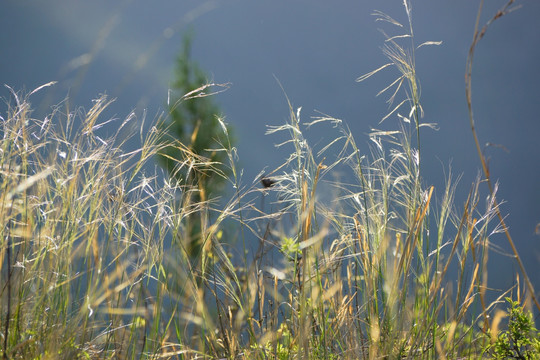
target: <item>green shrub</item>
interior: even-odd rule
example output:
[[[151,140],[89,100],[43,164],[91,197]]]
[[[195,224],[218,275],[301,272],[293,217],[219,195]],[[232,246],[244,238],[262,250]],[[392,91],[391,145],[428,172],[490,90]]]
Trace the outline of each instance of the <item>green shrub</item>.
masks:
[[[540,359],[540,333],[535,327],[532,314],[525,311],[518,301],[514,301],[510,298],[505,298],[510,305],[509,312],[508,330],[500,332],[496,337],[495,343],[486,346],[486,351],[495,359],[520,359],[527,360]]]

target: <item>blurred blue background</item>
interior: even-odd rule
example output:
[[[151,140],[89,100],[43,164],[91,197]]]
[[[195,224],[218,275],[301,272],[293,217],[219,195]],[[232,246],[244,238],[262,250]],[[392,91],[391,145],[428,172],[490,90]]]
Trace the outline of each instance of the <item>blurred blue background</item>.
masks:
[[[89,110],[92,100],[103,92],[117,99],[106,116],[124,118],[134,109],[140,114],[145,108],[150,120],[166,109],[167,93],[174,79],[174,62],[182,46],[183,35],[191,28],[194,32],[192,56],[213,82],[220,83],[231,82],[231,88],[213,98],[221,108],[226,121],[233,126],[245,183],[250,184],[262,168],[272,169],[284,161],[286,151],[273,147],[284,138],[264,135],[267,125],[282,125],[289,115],[286,100],[277,78],[295,107],[301,106],[304,122],[320,111],[345,121],[356,136],[357,143],[369,150],[367,133],[373,128],[397,128],[396,116],[378,124],[388,111],[387,96],[374,96],[398,76],[395,70],[385,71],[359,84],[355,79],[387,62],[380,49],[384,39],[378,27],[394,34],[392,27],[376,21],[372,11],[381,10],[406,25],[406,15],[401,1],[350,1],[296,0],[148,1],[72,0],[25,1],[5,0],[0,3],[0,82],[18,90],[29,90],[53,80],[60,82],[34,98],[35,116],[43,116],[50,108],[68,96],[71,107],[82,106]],[[540,235],[534,232],[540,221],[540,149],[538,145],[540,90],[540,1],[525,0],[515,2],[522,7],[495,22],[477,48],[473,76],[473,106],[481,143],[498,144],[485,149],[492,177],[500,182],[499,199],[515,242],[536,288],[540,290]],[[469,125],[464,84],[465,63],[471,41],[479,2],[468,0],[412,1],[415,42],[442,41],[442,46],[420,48],[415,55],[425,116],[423,122],[437,122],[439,130],[422,130],[424,183],[436,185],[438,197],[442,194],[445,173],[450,163],[454,174],[463,174],[458,191],[458,206],[462,203],[480,168]],[[514,280],[517,267],[511,258],[492,253],[490,260],[495,265],[490,275],[492,287],[508,287]],[[485,1],[481,24],[485,23],[507,1]],[[306,134],[314,145],[335,135],[315,130]],[[503,236],[494,236],[493,242],[507,251],[508,246]],[[0,96],[9,101],[9,91],[2,86]]]

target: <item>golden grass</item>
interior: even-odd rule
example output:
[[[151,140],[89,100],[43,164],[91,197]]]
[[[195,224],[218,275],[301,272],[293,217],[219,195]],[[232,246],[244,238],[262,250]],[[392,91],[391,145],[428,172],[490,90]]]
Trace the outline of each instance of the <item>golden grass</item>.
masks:
[[[156,156],[172,145],[183,153],[176,169],[196,173],[201,169],[224,173],[179,142],[163,143],[162,127],[152,124],[140,128],[141,147],[129,152],[123,151],[127,139],[119,135],[139,119],[130,114],[111,137],[101,138],[98,131],[110,121],[101,119],[111,101],[103,96],[86,112],[58,106],[44,120],[32,117],[31,96],[42,87],[25,96],[12,91],[15,100],[0,123],[0,217],[4,225],[0,231],[0,264],[2,277],[0,326],[3,359],[140,359],[289,359],[482,358],[484,349],[497,331],[502,316],[494,308],[506,291],[494,303],[486,303],[489,238],[503,225],[493,186],[484,205],[481,201],[480,178],[472,185],[465,204],[455,204],[457,178],[449,176],[445,189],[435,189],[422,178],[419,128],[424,125],[416,77],[412,25],[408,23],[407,32],[386,37],[384,51],[391,62],[358,79],[363,80],[390,66],[398,70],[397,80],[384,87],[390,102],[399,101],[383,119],[398,118],[397,130],[371,132],[372,153],[362,153],[344,122],[323,114],[306,123],[287,98],[291,117],[285,125],[269,129],[269,133],[288,132],[291,154],[277,169],[267,174],[274,181],[270,186],[244,183],[237,168],[235,149],[227,142],[221,150],[228,154],[233,195],[228,199],[201,198],[196,203],[192,194],[202,191],[194,176],[187,177],[191,182],[177,182],[151,171]],[[326,125],[336,128],[336,137],[316,153],[304,136],[306,128]],[[199,257],[191,257],[189,219],[197,216],[203,245]],[[328,179],[337,170],[349,173],[342,180]],[[396,27],[396,21],[379,12],[376,17]],[[197,101],[197,90],[179,101]],[[247,242],[258,242],[258,250],[249,252]],[[271,202],[268,209],[257,205],[262,198]],[[412,9],[404,2],[408,18]]]

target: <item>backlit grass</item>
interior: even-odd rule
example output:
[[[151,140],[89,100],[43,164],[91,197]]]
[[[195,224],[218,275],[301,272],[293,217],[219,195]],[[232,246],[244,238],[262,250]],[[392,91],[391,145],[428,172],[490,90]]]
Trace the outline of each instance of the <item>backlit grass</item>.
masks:
[[[235,150],[225,140],[221,151],[227,155],[229,198],[218,199],[192,196],[201,190],[196,181],[200,173],[215,170],[220,177],[226,174],[179,142],[162,143],[166,129],[132,114],[123,120],[112,122],[102,116],[110,102],[105,96],[96,99],[89,111],[70,109],[66,102],[56,106],[46,118],[35,118],[32,113],[32,94],[22,94],[10,89],[13,98],[0,123],[0,262],[1,272],[0,351],[4,359],[377,359],[389,358],[472,359],[490,356],[485,350],[496,342],[501,315],[492,320],[497,302],[487,302],[487,266],[491,235],[507,229],[502,225],[494,186],[486,198],[481,189],[482,177],[470,185],[464,204],[454,200],[459,178],[449,174],[445,188],[436,189],[423,177],[420,129],[431,125],[424,123],[415,63],[415,45],[411,23],[403,26],[379,11],[376,16],[390,28],[382,49],[390,61],[385,67],[397,68],[396,81],[382,87],[392,106],[383,119],[396,125],[392,131],[373,130],[369,136],[370,152],[363,152],[345,123],[326,114],[308,119],[288,99],[289,119],[281,126],[269,128],[268,134],[285,133],[290,154],[278,168],[264,174],[266,183],[242,179]],[[176,165],[191,182],[173,181],[154,167],[156,156],[165,153],[168,146],[182,154]],[[326,146],[312,148],[306,130],[312,126],[330,126],[336,134]],[[198,257],[188,249],[193,233],[188,224],[197,216],[202,244]],[[126,150],[127,132],[141,140],[138,150]],[[501,300],[513,290],[521,304],[525,302],[520,286],[495,295]],[[181,100],[194,101],[207,89],[202,88]],[[116,129],[112,136],[100,137],[101,128]],[[410,23],[409,2],[403,3]]]

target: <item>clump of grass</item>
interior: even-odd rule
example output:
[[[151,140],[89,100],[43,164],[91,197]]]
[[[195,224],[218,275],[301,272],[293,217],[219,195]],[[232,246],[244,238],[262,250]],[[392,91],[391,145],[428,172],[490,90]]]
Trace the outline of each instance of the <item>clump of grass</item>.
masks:
[[[92,109],[71,111],[60,106],[43,120],[32,118],[30,99],[11,91],[16,104],[10,104],[7,115],[2,119],[1,165],[1,216],[3,221],[1,250],[3,284],[2,299],[3,354],[5,358],[69,358],[86,357],[129,358],[161,349],[166,338],[161,326],[173,324],[168,320],[164,325],[160,314],[165,310],[166,297],[181,290],[166,288],[173,271],[178,278],[190,271],[191,262],[179,261],[174,268],[167,262],[174,258],[167,256],[172,240],[184,231],[184,219],[192,212],[204,217],[209,205],[190,203],[188,194],[198,189],[191,184],[176,184],[146,172],[163,146],[157,142],[161,135],[155,126],[140,131],[142,147],[129,153],[120,149],[128,139],[117,136],[135,121],[145,122],[131,114],[118,126],[118,131],[112,137],[102,138],[96,134],[109,120],[101,123],[100,117],[111,101],[104,96],[95,100]],[[185,157],[179,165],[194,171],[209,164],[180,144],[169,144],[182,150]],[[190,289],[189,282],[182,286]],[[191,274],[187,279],[196,280]]]
[[[101,120],[110,101],[102,95],[89,110],[71,111],[65,102],[44,119],[33,118],[29,98],[12,91],[14,102],[1,120],[0,161],[0,216],[2,220],[0,251],[2,281],[0,322],[3,358],[13,359],[134,358],[171,359],[365,359],[388,358],[480,358],[490,339],[481,334],[496,328],[489,319],[496,303],[486,302],[489,237],[499,231],[495,188],[482,204],[479,179],[472,185],[464,205],[454,201],[458,178],[449,175],[446,187],[438,191],[421,176],[420,129],[424,126],[415,66],[415,48],[409,2],[404,2],[409,23],[406,27],[379,11],[376,18],[406,32],[387,36],[383,50],[391,62],[378,70],[392,66],[398,70],[398,78],[382,91],[390,91],[389,102],[399,101],[383,120],[398,120],[394,131],[373,130],[369,137],[373,145],[369,154],[362,151],[344,122],[322,113],[307,122],[287,98],[290,115],[285,125],[269,128],[268,133],[288,134],[282,145],[293,149],[280,167],[263,175],[267,182],[245,184],[236,165],[236,150],[225,140],[219,150],[227,155],[232,193],[231,199],[196,198],[198,176],[184,176],[189,182],[174,181],[152,170],[154,158],[173,147],[182,155],[176,161],[178,172],[191,173],[214,171],[220,177],[225,173],[204,157],[195,154],[180,142],[163,143],[165,126],[149,125],[130,113],[110,138],[97,135],[110,120]],[[335,127],[336,138],[316,152],[304,135],[309,127],[326,125]],[[140,120],[140,149],[123,151],[127,140],[120,134]],[[195,259],[189,249],[192,234],[188,219],[196,217],[200,227],[201,250]],[[204,86],[180,100],[187,101],[206,90]],[[329,178],[338,170],[351,174],[343,179]],[[227,139],[227,127],[219,120]]]

